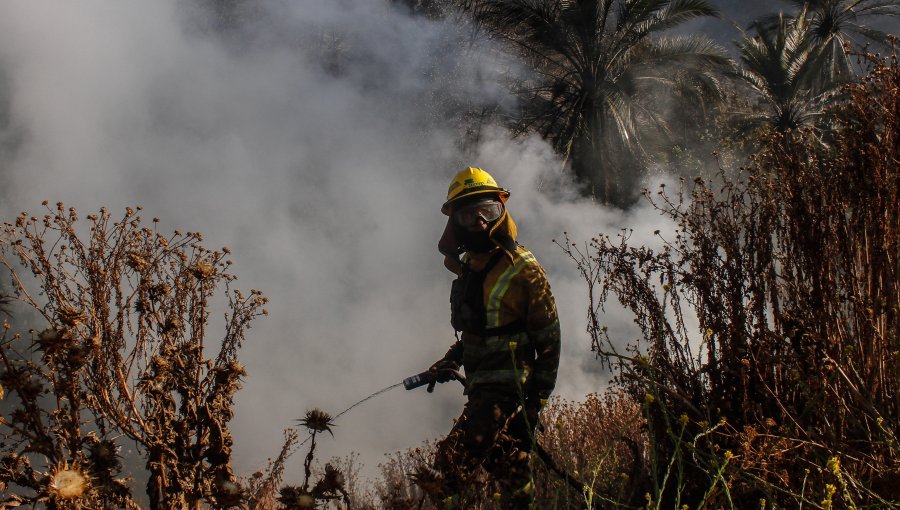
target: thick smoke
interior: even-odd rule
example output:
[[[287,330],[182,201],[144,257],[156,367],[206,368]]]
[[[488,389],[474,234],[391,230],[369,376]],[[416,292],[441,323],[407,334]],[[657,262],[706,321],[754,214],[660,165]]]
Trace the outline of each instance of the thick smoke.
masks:
[[[260,288],[271,298],[270,317],[257,320],[241,353],[249,371],[234,417],[236,471],[247,475],[262,467],[280,448],[281,431],[312,406],[336,413],[368,395],[427,367],[453,342],[447,299],[451,275],[443,269],[436,245],[446,219],[438,212],[450,177],[464,165],[488,168],[513,194],[508,207],[520,226],[520,239],[546,265],[562,319],[564,351],[557,394],[574,400],[604,388],[607,378],[595,360],[585,328],[587,296],[575,266],[553,242],[567,232],[578,242],[633,226],[635,242],[649,242],[662,221],[645,207],[623,214],[576,197],[550,148],[539,139],[512,140],[503,129],[487,130],[469,155],[457,149],[458,128],[444,118],[443,103],[501,101],[492,51],[478,52],[465,44],[465,29],[411,15],[386,3],[360,0],[265,2],[249,13],[245,27],[214,34],[203,13],[174,0],[46,2],[3,1],[0,19],[0,136],[0,216],[7,221],[21,210],[36,211],[44,198],[78,207],[84,215],[103,206],[116,210],[138,203],[165,228],[203,232],[208,246],[230,246],[241,289]],[[395,390],[352,411],[336,423],[335,441],[324,441],[323,457],[359,452],[370,475],[383,454],[415,446],[448,430],[463,401],[459,387],[444,385],[432,395]],[[610,330],[625,342],[634,338],[627,313],[609,314]],[[301,477],[303,460],[297,455],[288,466],[287,481]]]

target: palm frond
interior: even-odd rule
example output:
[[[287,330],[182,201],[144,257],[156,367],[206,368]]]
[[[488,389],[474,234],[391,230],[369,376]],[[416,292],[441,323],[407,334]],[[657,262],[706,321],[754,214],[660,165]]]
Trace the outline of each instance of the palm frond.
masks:
[[[0,313],[9,316],[10,314],[10,307],[13,302],[13,298],[0,292]]]
[[[705,0],[673,0],[666,8],[661,11],[657,23],[652,27],[651,31],[656,32],[663,31],[694,19],[702,17],[719,17],[719,11],[713,7],[710,3]]]
[[[860,35],[865,39],[865,42],[874,43],[882,46],[886,41],[889,34],[880,30],[865,26],[856,24],[849,24],[846,29],[847,32]],[[863,44],[856,43],[862,46],[862,45]]]
[[[676,64],[689,64],[701,67],[728,66],[732,62],[724,48],[709,38],[701,35],[693,35],[689,36],[662,37],[655,40],[647,53],[647,61],[655,65]]]
[[[756,24],[757,34],[752,36],[744,33],[738,47],[742,67],[735,74],[772,109],[768,112],[769,124],[780,130],[791,129],[803,124],[814,124],[822,117],[827,100],[840,83],[835,77],[838,72],[831,67],[835,64],[834,46],[831,42],[817,43],[816,38],[810,36],[813,24],[804,9],[795,19],[780,15],[776,23]],[[751,117],[758,118],[754,112]]]
[[[634,29],[652,21],[659,16],[660,11],[666,7],[667,0],[623,0],[618,3],[619,8],[617,14],[616,31],[624,33],[647,33]]]
[[[617,138],[627,146],[634,147],[638,140],[634,112],[632,96],[624,93],[612,93],[607,96],[606,104],[607,106],[606,110],[607,114],[614,122],[616,128]],[[609,133],[602,134],[608,137]]]
[[[850,8],[858,15],[864,16],[873,15],[900,16],[900,1],[896,0],[870,0],[861,2]]]
[[[517,126],[539,132],[550,140],[555,149],[565,154],[577,176],[593,185],[603,172],[619,171],[608,168],[608,154],[614,152],[627,159],[644,150],[641,140],[648,131],[666,131],[666,126],[659,114],[646,105],[651,90],[681,91],[681,97],[703,97],[706,102],[721,96],[721,87],[714,75],[715,69],[732,65],[721,47],[702,37],[654,38],[656,33],[699,17],[717,15],[708,0],[484,0],[472,3],[470,10],[477,24],[496,39],[505,43],[535,68],[534,82],[518,91],[525,107]],[[603,193],[614,193],[604,175]],[[656,85],[667,81],[668,87]]]

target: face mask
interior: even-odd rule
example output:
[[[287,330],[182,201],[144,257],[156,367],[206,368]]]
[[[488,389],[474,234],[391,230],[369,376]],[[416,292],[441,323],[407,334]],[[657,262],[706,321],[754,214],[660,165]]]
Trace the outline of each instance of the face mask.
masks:
[[[460,244],[466,251],[479,252],[489,252],[495,245],[491,239],[489,230],[485,230],[474,232],[468,230],[461,227],[455,227],[455,234]]]

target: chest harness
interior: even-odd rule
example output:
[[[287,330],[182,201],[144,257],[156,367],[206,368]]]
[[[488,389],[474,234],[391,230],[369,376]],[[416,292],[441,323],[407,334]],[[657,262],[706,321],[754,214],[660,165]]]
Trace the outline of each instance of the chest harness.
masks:
[[[482,270],[478,271],[473,270],[468,263],[461,263],[461,273],[452,283],[450,300],[451,304],[451,324],[456,331],[478,335],[483,338],[517,333],[525,330],[525,322],[521,317],[512,322],[498,327],[487,328],[487,312],[484,300],[484,283],[487,275],[504,256],[504,250],[497,250]]]

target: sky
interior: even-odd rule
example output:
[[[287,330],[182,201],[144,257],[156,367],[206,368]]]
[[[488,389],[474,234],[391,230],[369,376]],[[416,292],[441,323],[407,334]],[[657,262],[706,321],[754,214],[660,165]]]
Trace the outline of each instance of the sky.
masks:
[[[780,11],[789,11],[794,8],[793,3],[786,0],[758,0],[754,1],[736,0],[711,0],[710,2],[721,14],[715,18],[706,18],[695,20],[684,25],[684,29],[697,31],[709,35],[725,46],[740,38],[737,28],[746,29],[749,23],[761,16]]]
[[[436,247],[446,219],[439,211],[451,176],[467,165],[484,167],[513,194],[507,207],[519,226],[520,242],[533,251],[547,270],[562,322],[563,352],[556,395],[573,401],[604,388],[609,380],[592,352],[586,330],[587,292],[575,265],[554,242],[566,233],[580,246],[596,236],[633,228],[632,243],[655,245],[653,231],[673,229],[644,203],[628,211],[611,210],[576,195],[551,147],[536,137],[515,139],[501,127],[487,127],[478,143],[463,154],[455,142],[458,134],[439,105],[455,101],[502,101],[496,52],[458,44],[466,32],[451,24],[416,18],[380,2],[361,0],[274,0],[262,2],[245,27],[218,35],[197,4],[173,0],[50,2],[4,0],[0,2],[0,219],[9,220],[21,211],[37,211],[43,199],[77,207],[83,216],[104,206],[114,211],[141,204],[147,217],[161,217],[161,229],[203,232],[207,246],[229,246],[240,289],[260,289],[270,298],[269,315],[254,322],[240,355],[248,370],[231,425],[235,437],[234,468],[244,476],[263,468],[281,445],[282,431],[313,406],[335,414],[372,393],[423,370],[443,355],[454,339],[449,322],[449,274]],[[448,431],[464,402],[460,387],[444,384],[434,392],[393,390],[354,409],[335,424],[335,438],[322,441],[320,459],[357,453],[370,476],[386,454],[417,446]],[[630,315],[611,307],[603,319],[617,343],[636,339]],[[286,482],[301,480],[302,454],[287,464]],[[321,55],[341,55],[339,70],[321,64]]]

